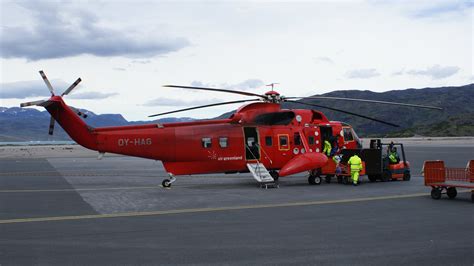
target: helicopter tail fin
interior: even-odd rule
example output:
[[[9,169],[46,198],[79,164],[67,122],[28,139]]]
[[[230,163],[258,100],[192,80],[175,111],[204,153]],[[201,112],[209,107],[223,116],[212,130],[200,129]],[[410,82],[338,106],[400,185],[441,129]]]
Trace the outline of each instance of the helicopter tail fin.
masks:
[[[97,143],[96,138],[94,134],[94,129],[85,123],[77,113],[63,101],[62,97],[58,96],[52,96],[49,100],[39,105],[45,107],[47,111],[51,114],[51,121],[49,131],[51,135],[54,128],[54,121],[57,121],[70,137],[79,144],[85,147],[93,150],[97,150]]]
[[[81,114],[76,112],[63,101],[62,97],[70,93],[81,81],[80,77],[68,88],[60,96],[56,95],[54,89],[43,71],[39,71],[42,78],[51,93],[51,97],[48,99],[30,102],[22,103],[21,102],[20,107],[35,106],[43,106],[51,115],[49,127],[49,135],[53,135],[55,121],[57,121],[72,139],[77,142],[77,143],[90,149],[97,150],[97,143],[95,135],[93,133],[93,128],[90,127],[80,118]]]

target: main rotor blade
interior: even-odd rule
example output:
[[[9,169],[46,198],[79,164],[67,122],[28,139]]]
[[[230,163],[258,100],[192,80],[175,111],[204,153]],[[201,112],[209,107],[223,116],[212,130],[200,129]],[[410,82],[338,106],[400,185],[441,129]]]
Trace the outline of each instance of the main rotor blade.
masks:
[[[55,122],[55,120],[52,115],[50,119],[49,130],[49,135],[53,135],[54,128]]]
[[[203,90],[212,91],[225,92],[230,93],[243,95],[250,96],[254,96],[263,98],[267,98],[266,97],[265,95],[255,94],[256,93],[245,92],[233,90],[223,89],[212,88],[198,87],[189,86],[169,85],[165,85],[162,87],[181,88],[186,89]]]
[[[48,88],[52,96],[56,95],[54,94],[54,90],[51,84],[45,74],[41,69],[39,72],[41,76]]]
[[[63,92],[61,96],[67,95],[81,82],[81,78],[78,78],[70,87]]]
[[[284,97],[287,99],[319,99],[338,100],[351,101],[364,102],[373,103],[384,104],[395,105],[413,107],[431,109],[439,110],[443,110],[444,109],[439,107],[433,106],[429,106],[423,105],[413,104],[394,102],[372,100],[353,98],[336,97],[324,96],[311,96],[309,97]]]
[[[225,102],[212,104],[199,106],[182,109],[167,112],[151,115],[147,117],[150,117],[160,116],[162,115],[180,112],[197,109],[210,107],[223,105],[239,103],[254,101],[258,101],[261,99],[251,99],[247,100],[242,100]]]
[[[21,102],[20,107],[25,107],[29,106],[38,105],[43,103],[47,101],[45,100],[39,100],[37,101],[28,102],[22,103]]]
[[[340,112],[355,116],[378,122],[381,123],[395,127],[399,127],[400,126],[389,122],[384,121],[374,118],[359,114],[343,110],[325,106],[320,105],[301,102],[289,100],[286,100],[286,102],[296,103],[299,104],[311,106],[328,109],[334,111]]]

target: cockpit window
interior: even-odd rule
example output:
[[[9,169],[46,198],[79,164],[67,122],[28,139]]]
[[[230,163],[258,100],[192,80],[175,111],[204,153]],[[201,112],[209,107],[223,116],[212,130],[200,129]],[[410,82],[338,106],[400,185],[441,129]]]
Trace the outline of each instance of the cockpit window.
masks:
[[[354,140],[354,136],[353,136],[351,128],[345,128],[347,127],[343,128],[344,140],[345,141],[352,141]]]
[[[270,113],[262,114],[256,117],[255,119],[255,123],[261,125],[287,125],[294,119],[295,115],[293,112],[273,112],[275,113]]]

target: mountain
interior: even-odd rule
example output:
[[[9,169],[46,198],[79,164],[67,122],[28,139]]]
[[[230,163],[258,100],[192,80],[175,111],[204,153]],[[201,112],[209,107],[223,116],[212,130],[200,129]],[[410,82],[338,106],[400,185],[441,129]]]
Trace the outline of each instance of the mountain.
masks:
[[[457,136],[474,136],[474,113],[469,113],[464,115],[458,116],[450,117],[446,120],[439,122],[426,125],[417,126],[401,130],[396,132],[386,134],[383,136],[390,137],[399,137],[424,136],[434,137],[439,136],[446,136],[450,137]]]
[[[351,124],[356,130],[358,134],[365,137],[372,136],[410,136],[414,135],[435,136],[474,136],[474,127],[468,117],[474,117],[474,83],[464,86],[398,90],[389,91],[380,93],[369,91],[352,90],[344,91],[336,91],[324,94],[322,96],[357,98],[384,101],[390,101],[443,107],[442,111],[367,103],[333,100],[305,100],[305,102],[318,104],[356,113],[397,124],[401,128],[396,128],[361,118],[334,111],[321,109],[330,120],[341,121]],[[286,103],[284,108],[308,108],[301,104]]]
[[[336,91],[324,94],[321,96],[344,97],[418,104],[442,107],[443,111],[419,109],[405,107],[335,100],[305,100],[305,102],[319,104],[368,116],[400,125],[400,127],[396,128],[361,118],[334,111],[321,109],[330,120],[346,122],[352,125],[361,137],[404,136],[420,135],[425,136],[474,136],[474,83],[465,86],[416,89],[396,90],[380,93],[364,90]],[[0,107],[0,141],[60,140],[69,140],[69,138],[58,124],[52,137],[48,135],[49,113],[30,108],[12,108]],[[165,118],[154,121],[127,121],[121,114],[105,114],[99,115],[87,110],[78,109],[88,115],[86,122],[93,127],[131,125],[159,122],[164,123],[192,121],[196,119],[187,117],[175,118]],[[284,103],[283,108],[304,109],[308,106],[292,103]],[[232,112],[228,112],[217,118],[228,118]]]

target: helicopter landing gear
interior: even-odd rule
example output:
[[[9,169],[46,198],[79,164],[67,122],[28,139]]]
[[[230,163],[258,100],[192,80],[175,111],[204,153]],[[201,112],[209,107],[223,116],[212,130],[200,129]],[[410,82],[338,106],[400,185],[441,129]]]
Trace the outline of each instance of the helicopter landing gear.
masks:
[[[318,170],[313,170],[309,172],[311,173],[310,174],[308,178],[308,183],[311,185],[320,185],[322,181],[322,179],[320,175],[320,171]]]
[[[171,187],[172,183],[173,183],[177,180],[176,179],[172,174],[169,174],[170,178],[171,179],[165,179],[162,181],[162,185],[164,188],[168,188]]]
[[[274,181],[278,181],[279,177],[279,173],[277,171],[273,170],[269,171],[270,174],[274,180]]]

